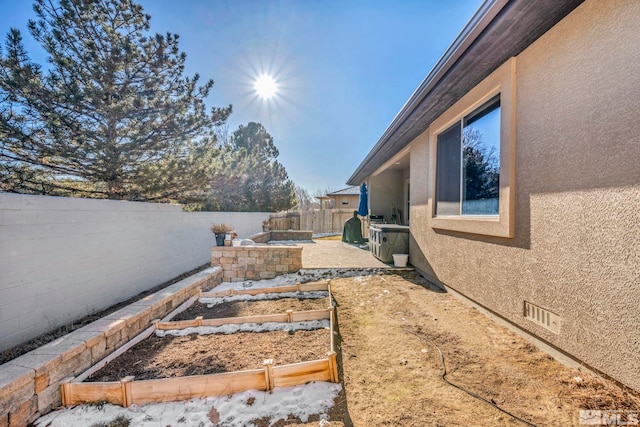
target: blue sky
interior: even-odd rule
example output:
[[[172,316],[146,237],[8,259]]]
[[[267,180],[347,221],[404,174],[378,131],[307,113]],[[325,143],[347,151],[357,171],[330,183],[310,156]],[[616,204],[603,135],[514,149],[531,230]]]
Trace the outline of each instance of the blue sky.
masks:
[[[186,74],[200,73],[203,81],[212,77],[215,84],[208,100],[210,106],[233,105],[234,111],[228,123],[229,132],[250,121],[261,122],[271,134],[280,152],[279,160],[295,183],[313,193],[319,189],[341,189],[400,109],[481,4],[482,0],[274,0],[137,0],[151,16],[151,31],[179,33],[181,50],[187,53]],[[1,0],[0,27],[3,41],[10,26],[22,30],[26,48],[36,62],[44,63],[46,59],[26,30],[27,19],[35,17],[29,0]],[[278,94],[266,101],[257,96],[253,84],[259,74],[272,74],[278,85]]]

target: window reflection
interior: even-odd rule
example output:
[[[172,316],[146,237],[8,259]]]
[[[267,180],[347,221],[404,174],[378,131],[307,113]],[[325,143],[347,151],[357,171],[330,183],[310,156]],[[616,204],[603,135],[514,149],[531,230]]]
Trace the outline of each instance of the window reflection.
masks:
[[[497,95],[481,107],[437,136],[436,187],[436,215],[499,215],[500,143],[500,96]]]
[[[462,168],[462,214],[469,215],[498,215],[499,209],[500,146],[500,103],[499,98],[490,101],[464,120],[462,150],[463,163]]]

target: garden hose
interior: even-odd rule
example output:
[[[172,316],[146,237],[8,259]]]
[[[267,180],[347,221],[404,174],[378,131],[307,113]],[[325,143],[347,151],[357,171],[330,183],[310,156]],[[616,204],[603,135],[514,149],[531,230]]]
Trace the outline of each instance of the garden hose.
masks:
[[[535,424],[523,419],[512,413],[502,408],[495,403],[463,387],[451,382],[446,378],[447,372],[443,354],[439,347],[432,341],[417,333],[407,329],[403,328],[406,332],[415,336],[419,339],[433,346],[438,351],[441,368],[441,377],[444,382],[466,393],[471,396],[492,406],[516,420],[521,422],[530,427],[537,427]]]

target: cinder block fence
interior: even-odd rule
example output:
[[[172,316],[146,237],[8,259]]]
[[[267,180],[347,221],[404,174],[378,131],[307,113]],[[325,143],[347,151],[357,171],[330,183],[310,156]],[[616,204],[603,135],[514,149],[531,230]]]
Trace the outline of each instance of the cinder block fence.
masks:
[[[11,194],[0,193],[0,352],[13,347],[51,330],[118,303],[209,262],[210,248],[216,241],[210,228],[213,223],[225,223],[234,228],[242,238],[262,231],[262,222],[269,213],[241,212],[183,212],[180,205]]]

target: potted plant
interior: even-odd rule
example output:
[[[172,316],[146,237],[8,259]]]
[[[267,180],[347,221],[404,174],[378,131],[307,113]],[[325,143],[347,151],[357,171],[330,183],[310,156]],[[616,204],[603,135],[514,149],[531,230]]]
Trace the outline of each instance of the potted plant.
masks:
[[[224,246],[225,235],[229,232],[232,231],[232,228],[225,224],[213,224],[211,228],[212,233],[214,233],[216,240],[217,247],[218,246]]]
[[[237,240],[238,236],[238,234],[234,231],[236,230],[230,230],[226,232],[225,237],[224,245],[227,246],[231,246],[233,240]]]

